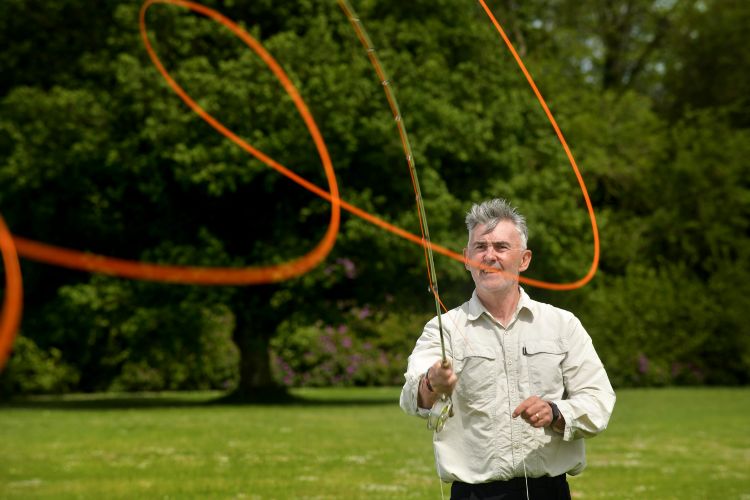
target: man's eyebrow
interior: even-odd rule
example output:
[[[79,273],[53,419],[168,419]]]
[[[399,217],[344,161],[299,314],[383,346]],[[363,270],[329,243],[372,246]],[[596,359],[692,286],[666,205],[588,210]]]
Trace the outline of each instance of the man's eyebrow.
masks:
[[[477,240],[472,244],[476,245],[483,244],[483,245],[490,244],[494,246],[500,244],[500,245],[504,244],[509,246],[512,244],[508,241],[504,240],[491,240],[493,241],[485,240]]]

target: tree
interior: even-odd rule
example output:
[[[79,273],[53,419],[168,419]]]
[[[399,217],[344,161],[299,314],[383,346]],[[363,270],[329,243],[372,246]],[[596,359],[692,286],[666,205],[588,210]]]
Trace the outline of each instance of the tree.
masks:
[[[733,125],[737,128],[747,128],[750,124],[750,106],[746,90],[750,83],[747,68],[750,63],[750,36],[744,28],[750,20],[750,5],[738,0],[715,0],[707,2],[693,2],[684,19],[672,35],[673,58],[669,60],[665,70],[666,101],[662,105],[672,117],[678,117],[694,109],[728,108]]]
[[[722,29],[745,12],[740,5],[727,1],[679,3],[632,0],[613,1],[497,2],[493,9],[516,41],[576,155],[599,216],[603,250],[600,274],[587,289],[564,295],[536,289],[534,296],[579,311],[622,383],[670,382],[670,366],[700,358],[703,380],[740,382],[749,358],[732,278],[747,276],[747,218],[746,134],[741,96],[728,90],[704,102],[680,83],[691,77],[699,88],[712,89],[710,75],[695,70],[704,46],[742,53],[740,31],[720,41]],[[164,83],[147,58],[137,27],[138,6],[111,1],[84,10],[74,1],[48,2],[5,1],[0,7],[0,38],[7,49],[0,58],[0,208],[15,234],[122,258],[174,264],[239,267],[284,262],[310,249],[325,231],[330,206],[244,153],[189,111]],[[27,301],[23,333],[30,358],[55,361],[55,374],[75,369],[66,388],[94,390],[122,387],[194,387],[238,379],[240,397],[276,392],[268,346],[274,338],[278,347],[302,331],[311,338],[331,325],[357,324],[362,343],[377,340],[379,348],[405,352],[433,310],[421,250],[346,212],[336,246],[324,263],[302,278],[256,287],[199,287],[129,282],[23,262]],[[525,81],[480,8],[445,2],[362,1],[355,5],[383,61],[411,139],[433,240],[456,250],[465,244],[463,217],[471,202],[495,196],[508,197],[528,216],[535,255],[530,276],[553,282],[580,278],[591,259],[590,227],[576,181],[548,122]],[[307,102],[330,149],[343,199],[415,234],[419,226],[400,140],[378,81],[351,27],[334,3],[302,2],[292,5],[242,1],[216,8],[242,23],[279,60]],[[206,110],[258,149],[320,186],[326,185],[317,154],[292,103],[260,59],[217,23],[176,6],[156,5],[148,11],[149,36],[170,73]],[[462,264],[437,257],[440,289],[447,306],[461,303],[472,288]],[[680,291],[704,305],[700,290],[710,290],[732,306],[723,313],[712,306],[681,314]],[[664,377],[638,378],[639,352],[660,366]],[[650,305],[653,314],[635,321],[626,304]],[[686,341],[690,323],[706,325],[705,334]],[[716,63],[723,82],[736,77],[731,65]],[[744,353],[734,365],[715,361],[733,351]],[[734,331],[719,344],[710,340],[723,330]],[[660,339],[638,350],[651,331]],[[697,30],[698,41],[675,35]],[[40,29],[19,37],[29,22]],[[731,6],[733,15],[711,15]],[[363,310],[377,314],[353,321]]]

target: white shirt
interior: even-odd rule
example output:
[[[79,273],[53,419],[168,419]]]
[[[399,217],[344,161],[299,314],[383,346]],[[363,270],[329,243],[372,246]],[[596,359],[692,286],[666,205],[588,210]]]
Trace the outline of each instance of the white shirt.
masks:
[[[446,482],[478,483],[524,476],[524,461],[527,477],[555,476],[565,473],[573,475],[580,473],[586,465],[583,438],[593,436],[605,429],[615,404],[615,394],[589,336],[573,313],[533,300],[521,288],[521,296],[513,318],[506,329],[491,316],[474,292],[471,300],[441,316],[447,352],[459,381],[452,396],[455,415],[448,419],[443,430],[435,434],[433,439],[438,475]],[[409,358],[400,404],[405,413],[426,417],[428,411],[417,408],[417,393],[421,377],[441,356],[437,316],[425,328]],[[520,417],[513,419],[510,415],[521,402],[533,394],[556,403],[565,421],[564,435],[549,428],[533,428]]]

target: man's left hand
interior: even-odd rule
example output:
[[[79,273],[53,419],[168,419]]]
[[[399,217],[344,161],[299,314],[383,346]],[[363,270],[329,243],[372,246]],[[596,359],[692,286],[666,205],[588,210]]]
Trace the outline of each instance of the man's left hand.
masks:
[[[513,412],[512,417],[516,418],[520,415],[524,420],[534,427],[540,428],[549,426],[552,422],[552,410],[549,404],[538,396],[531,396],[520,404]]]

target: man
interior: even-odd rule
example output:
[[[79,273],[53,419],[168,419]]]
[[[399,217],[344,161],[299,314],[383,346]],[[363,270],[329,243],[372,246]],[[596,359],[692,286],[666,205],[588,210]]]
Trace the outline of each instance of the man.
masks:
[[[583,438],[594,436],[606,428],[615,402],[615,394],[588,335],[577,318],[569,312],[530,299],[519,285],[518,275],[529,267],[532,255],[527,247],[528,233],[524,217],[504,200],[494,199],[472,207],[466,218],[469,240],[463,255],[476,287],[469,301],[441,316],[448,363],[442,364],[437,316],[428,322],[409,359],[406,380],[401,395],[401,406],[406,413],[426,417],[434,403],[443,395],[451,396],[454,414],[433,437],[438,474],[444,482],[452,482],[451,498],[536,499],[571,498],[565,474],[579,474],[586,465]]]

